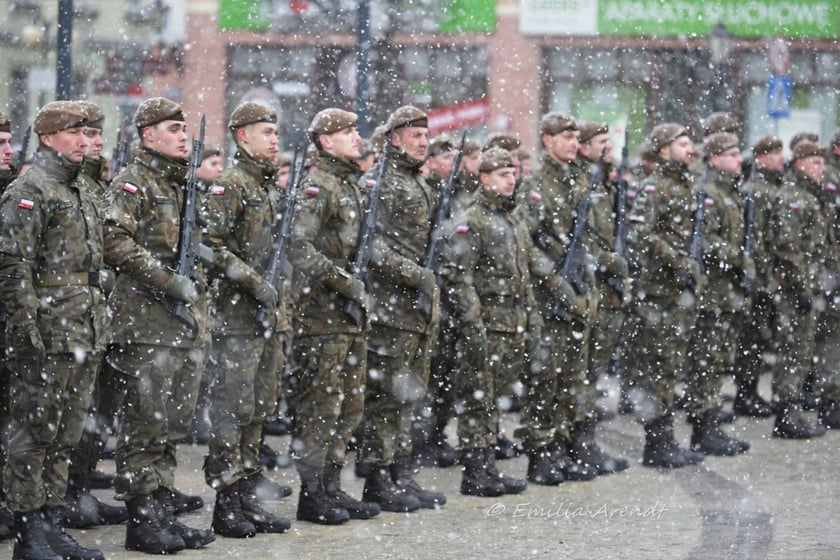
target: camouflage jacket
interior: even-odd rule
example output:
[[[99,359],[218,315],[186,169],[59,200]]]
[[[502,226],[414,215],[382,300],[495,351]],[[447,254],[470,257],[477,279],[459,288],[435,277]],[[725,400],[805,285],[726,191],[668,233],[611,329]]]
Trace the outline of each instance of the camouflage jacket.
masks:
[[[16,173],[13,167],[6,170],[0,170],[0,196],[16,177]]]
[[[451,204],[450,215],[453,216],[458,214],[469,206],[475,198],[481,187],[478,176],[473,175],[469,175],[462,171],[456,177]]]
[[[477,196],[474,204],[451,220],[445,230],[445,241],[441,254],[440,272],[456,324],[475,326],[482,330],[512,333],[521,333],[534,326],[541,326],[542,322],[538,313],[529,313],[536,308],[530,280],[529,265],[532,243],[526,224],[514,212],[515,204],[513,200],[482,190]]]
[[[336,280],[347,275],[357,250],[361,223],[365,215],[366,195],[357,184],[361,171],[357,165],[321,152],[312,170],[307,176],[297,193],[297,201],[288,248],[289,258],[294,268],[293,285],[297,306],[294,322],[295,332],[304,335],[318,335],[336,333],[357,333],[362,331],[343,311],[347,300],[331,287]]]
[[[753,240],[752,257],[756,270],[757,288],[762,291],[766,289],[771,272],[771,249],[768,245],[767,237],[768,225],[772,210],[772,204],[782,184],[783,174],[759,167],[755,171],[755,186],[751,186],[749,180],[739,187],[744,201],[752,187],[754,195],[754,213],[752,232]]]
[[[47,351],[51,353],[102,350],[107,342],[105,331],[105,297],[99,285],[99,274],[103,261],[102,219],[97,197],[78,177],[79,165],[71,163],[50,148],[42,147],[36,153],[32,168],[7,188],[0,201],[0,294],[8,315],[8,328],[11,333],[20,324],[35,322]]]
[[[823,181],[819,183],[800,177],[800,185],[817,199],[825,226],[825,239],[821,248],[821,258],[822,266],[820,281],[820,289],[826,294],[837,292],[840,287],[840,195],[837,184],[827,180],[824,173]]]
[[[823,178],[823,182],[827,187],[833,184],[835,189],[840,189],[840,155],[834,153],[828,149],[825,158],[825,164],[826,166]]]
[[[197,304],[189,308],[198,326],[198,333],[191,333],[189,328],[172,315],[171,311],[177,302],[161,292],[174,273],[177,262],[181,213],[184,201],[184,189],[187,167],[184,161],[171,160],[147,148],[142,148],[136,158],[116,176],[108,190],[109,203],[105,219],[105,255],[107,264],[115,270],[118,276],[116,285],[109,298],[109,304],[113,311],[113,337],[116,344],[144,344],[183,348],[203,346],[209,322],[206,293]]]
[[[233,166],[225,170],[203,196],[202,214],[206,220],[205,241],[214,251],[214,263],[209,275],[214,287],[215,330],[226,335],[241,335],[263,333],[264,327],[255,320],[261,306],[252,294],[261,283],[273,244],[274,226],[280,215],[280,197],[274,186],[276,168],[269,163],[259,162],[240,150],[235,154]],[[288,328],[287,314],[281,303],[270,324],[280,333]]]

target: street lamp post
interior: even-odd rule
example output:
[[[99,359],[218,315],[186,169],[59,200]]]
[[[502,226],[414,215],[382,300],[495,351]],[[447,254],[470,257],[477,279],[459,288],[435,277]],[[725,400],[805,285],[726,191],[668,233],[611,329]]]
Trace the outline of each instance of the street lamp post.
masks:
[[[730,111],[730,99],[732,94],[729,82],[729,60],[732,49],[734,36],[726,27],[723,21],[719,21],[713,30],[709,33],[708,38],[713,79],[712,88],[712,111]]]

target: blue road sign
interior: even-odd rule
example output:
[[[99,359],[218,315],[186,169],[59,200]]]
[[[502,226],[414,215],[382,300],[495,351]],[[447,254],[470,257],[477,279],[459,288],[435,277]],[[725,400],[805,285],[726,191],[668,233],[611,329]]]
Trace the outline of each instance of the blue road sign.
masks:
[[[769,78],[768,85],[767,100],[769,117],[776,119],[786,118],[790,117],[792,98],[792,82],[789,75],[785,75],[779,76],[773,75]]]

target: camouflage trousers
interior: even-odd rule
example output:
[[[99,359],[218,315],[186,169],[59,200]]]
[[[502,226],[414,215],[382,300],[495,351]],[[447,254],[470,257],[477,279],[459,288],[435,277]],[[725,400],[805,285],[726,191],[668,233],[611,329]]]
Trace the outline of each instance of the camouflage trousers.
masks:
[[[610,288],[602,288],[594,321],[592,321],[591,328],[589,353],[589,369],[588,378],[591,383],[596,383],[599,376],[607,371],[609,363],[617,352],[622,329],[625,319],[625,311],[617,300],[618,296],[615,291]]]
[[[260,472],[259,455],[263,421],[275,411],[277,396],[277,373],[284,366],[283,341],[279,333],[267,338],[257,334],[251,336],[218,334],[214,337],[212,353],[215,365],[207,371],[211,374],[210,389],[210,416],[212,431],[208,454],[204,463],[205,479],[208,485],[217,490],[227,487],[241,479]]]
[[[838,366],[840,362],[840,303],[833,300],[840,298],[840,294],[832,295],[832,301],[828,303],[826,311],[820,314],[817,323],[815,346],[816,358],[814,366],[817,379],[817,389],[821,393],[821,397],[830,402],[840,402],[840,370]]]
[[[779,360],[773,372],[773,388],[774,398],[781,402],[799,402],[804,381],[815,355],[815,338],[817,326],[817,311],[813,308],[807,311],[799,310],[798,305],[799,294],[783,291],[777,293],[774,298],[778,315],[777,320],[779,351]]]
[[[177,464],[175,444],[186,436],[194,414],[200,379],[200,372],[205,363],[206,352],[204,347],[190,349],[138,344],[112,347],[107,356],[108,363],[117,370],[124,395],[120,412],[121,430],[117,437],[115,490],[117,499],[128,501],[135,497],[149,494],[161,487],[173,489]]]
[[[778,348],[778,337],[776,304],[767,292],[759,292],[754,297],[751,305],[746,315],[743,327],[741,331],[734,362],[734,372],[738,382],[744,385],[748,385],[757,380],[763,369],[776,353]]]
[[[68,463],[72,449],[77,445],[82,434],[95,380],[101,361],[101,353],[88,353],[80,362],[76,354],[49,354],[40,370],[11,372],[9,380],[9,408],[11,423],[3,479],[7,505],[14,512],[30,512],[45,507],[63,507],[68,478]]]
[[[363,333],[353,333],[312,336],[297,336],[294,341],[293,354],[297,368],[295,375],[291,377],[287,394],[290,408],[294,410],[292,450],[297,461],[311,468],[319,469],[329,464],[344,465],[347,442],[361,421],[364,408],[365,380],[367,365],[366,341]]]
[[[70,477],[80,480],[90,472],[96,468],[108,438],[112,433],[116,417],[122,402],[123,395],[122,386],[117,372],[104,360],[93,388],[93,396],[82,435],[78,445],[72,450],[69,471]]]

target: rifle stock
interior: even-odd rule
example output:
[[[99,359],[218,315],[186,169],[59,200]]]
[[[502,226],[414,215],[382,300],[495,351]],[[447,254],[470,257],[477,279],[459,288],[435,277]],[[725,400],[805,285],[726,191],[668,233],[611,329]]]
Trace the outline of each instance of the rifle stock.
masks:
[[[613,251],[622,258],[626,258],[626,246],[627,228],[626,224],[627,200],[627,181],[625,177],[626,171],[628,167],[628,153],[629,131],[626,127],[625,131],[624,142],[621,153],[621,160],[618,171],[618,179],[616,185],[616,189],[614,207],[614,234]],[[607,282],[609,286],[621,296],[623,297],[625,292],[622,279],[615,277],[610,277]]]
[[[26,156],[32,132],[32,125],[30,125],[26,128],[22,142],[21,147],[18,153],[16,154],[15,169],[16,176],[19,176],[26,160]]]

